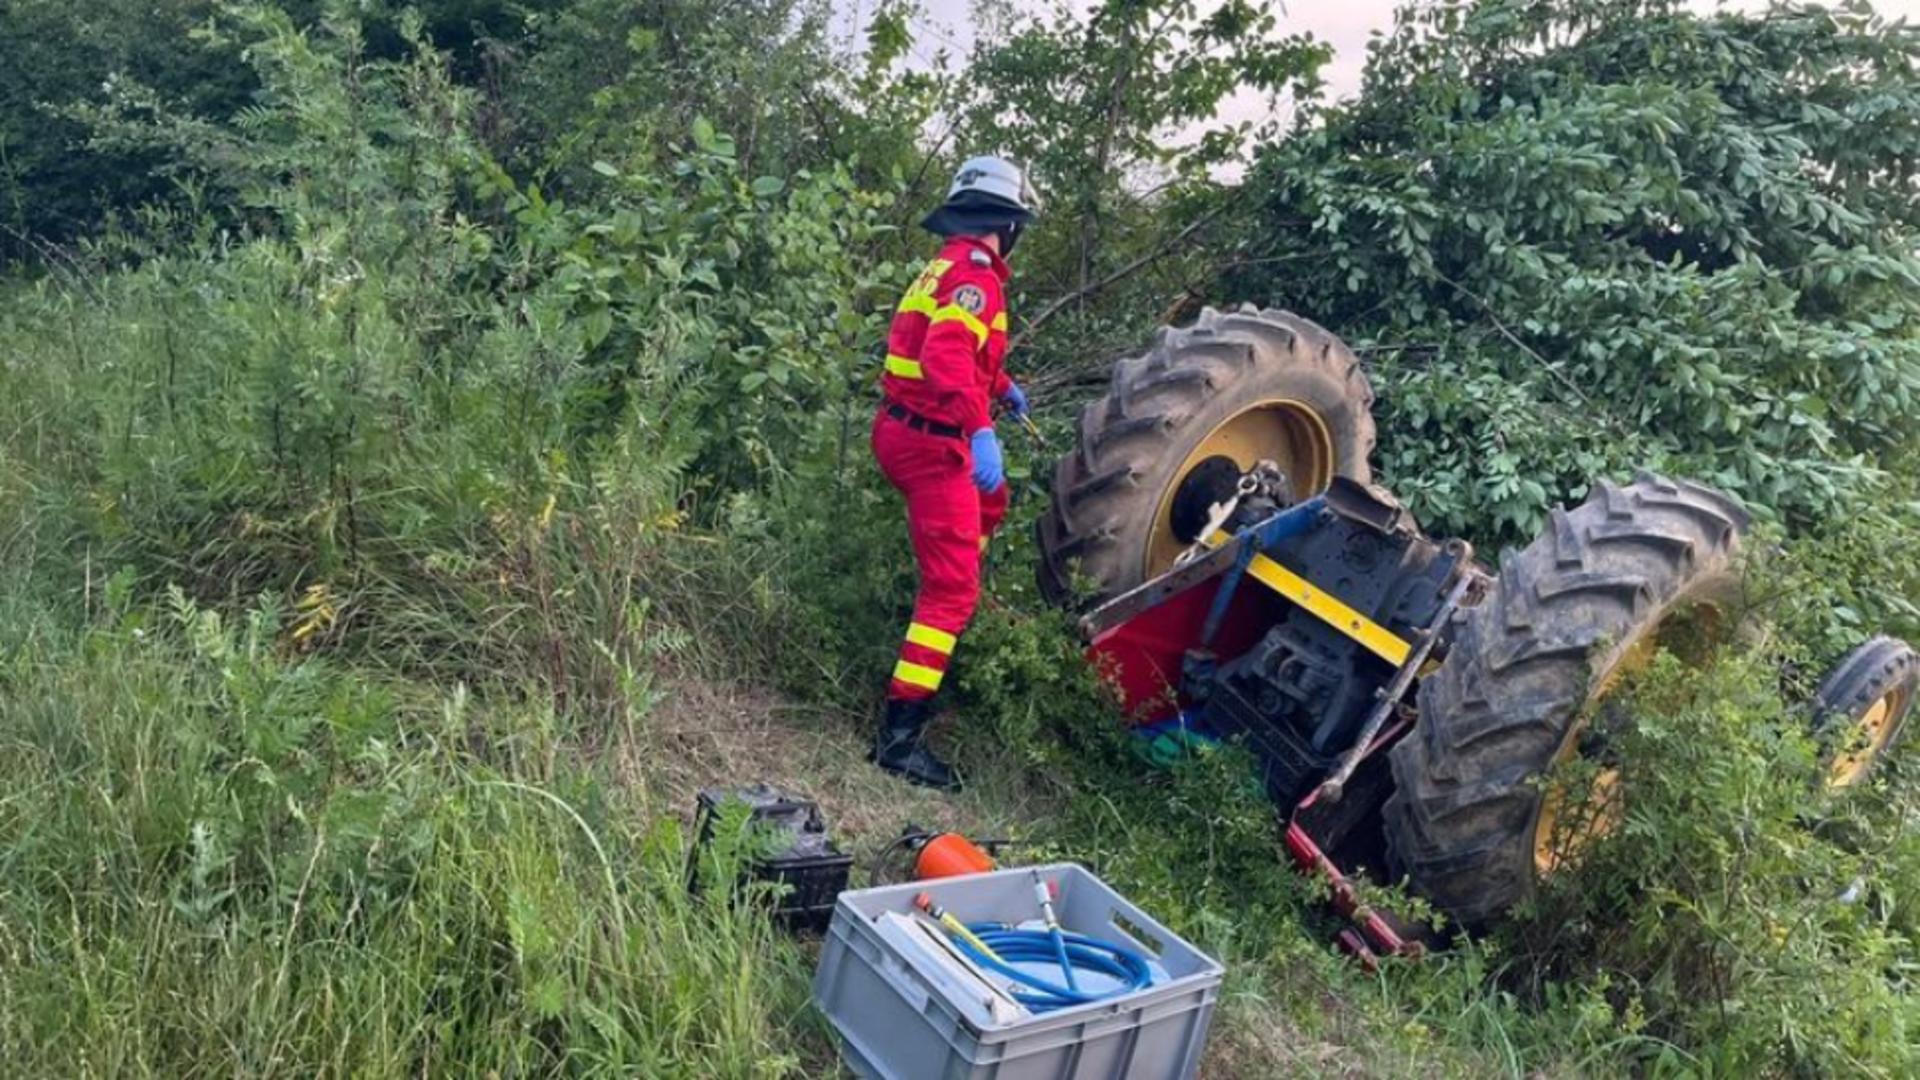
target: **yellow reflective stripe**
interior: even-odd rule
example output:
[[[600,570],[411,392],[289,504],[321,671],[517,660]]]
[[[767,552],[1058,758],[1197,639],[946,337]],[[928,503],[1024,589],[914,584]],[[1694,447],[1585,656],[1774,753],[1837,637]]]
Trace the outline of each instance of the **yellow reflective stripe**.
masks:
[[[922,665],[902,660],[895,665],[892,676],[897,681],[929,690],[937,690],[941,683],[944,672]]]
[[[989,326],[974,313],[956,304],[939,305],[933,295],[915,290],[904,296],[897,308],[898,313],[918,313],[928,316],[932,325],[949,321],[960,321],[970,329],[981,343],[985,342],[989,333]],[[992,328],[1005,332],[1007,328],[1006,316],[1003,312],[996,316]]]
[[[940,629],[915,622],[911,622],[905,635],[907,642],[925,647],[945,655],[951,655],[957,641],[956,636]]]
[[[1249,564],[1247,573],[1397,667],[1405,662],[1413,649],[1410,644],[1331,595],[1314,586],[1265,554],[1255,554]]]
[[[895,355],[889,355],[885,361],[885,369],[888,373],[902,378],[919,380],[924,378],[922,366],[919,361]]]
[[[954,304],[947,304],[937,309],[932,315],[931,324],[936,325],[951,321],[959,321],[973,332],[980,343],[984,344],[990,334],[987,326],[973,313],[964,308]]]

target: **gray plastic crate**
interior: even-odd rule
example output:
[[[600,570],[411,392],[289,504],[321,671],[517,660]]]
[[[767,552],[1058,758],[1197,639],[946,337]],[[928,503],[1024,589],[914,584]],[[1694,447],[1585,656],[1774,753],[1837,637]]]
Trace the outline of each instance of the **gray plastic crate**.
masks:
[[[845,892],[838,897],[813,985],[814,1000],[840,1035],[845,1062],[860,1076],[902,1080],[1085,1080],[1122,1077],[1155,1080],[1193,1077],[1198,1067],[1224,971],[1222,966],[1172,933],[1078,864],[1054,864]],[[907,913],[922,890],[964,921],[1022,921],[1036,916],[1032,874],[1058,883],[1057,913],[1065,929],[1134,946],[1164,968],[1170,979],[1133,994],[994,1025],[984,1009],[956,989],[949,975],[915,950],[899,951],[875,927],[872,920],[887,911]]]

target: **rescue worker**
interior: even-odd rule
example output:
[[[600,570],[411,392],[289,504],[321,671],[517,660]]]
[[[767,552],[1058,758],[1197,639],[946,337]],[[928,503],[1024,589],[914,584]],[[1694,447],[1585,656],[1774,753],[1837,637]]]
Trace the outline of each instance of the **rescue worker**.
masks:
[[[1019,167],[990,155],[963,162],[943,204],[922,220],[923,227],[945,239],[937,254],[907,291],[892,321],[871,442],[880,468],[903,496],[920,579],[913,612],[888,687],[886,708],[870,756],[879,767],[916,783],[946,790],[959,787],[955,771],[924,744],[924,733],[957,640],[975,612],[988,539],[1006,514],[1008,494],[991,408],[996,399],[1019,418],[1029,409],[1024,393],[1001,368],[1008,341],[1004,289],[1010,273],[1006,259],[1039,206]]]

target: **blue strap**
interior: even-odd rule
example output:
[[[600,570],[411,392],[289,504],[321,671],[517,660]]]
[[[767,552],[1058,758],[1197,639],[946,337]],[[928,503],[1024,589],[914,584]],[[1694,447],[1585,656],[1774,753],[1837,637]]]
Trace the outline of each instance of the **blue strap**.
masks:
[[[1255,554],[1265,552],[1287,540],[1304,533],[1314,524],[1326,504],[1325,496],[1314,496],[1240,533],[1229,542],[1239,545],[1233,564],[1225,574],[1214,597],[1200,640],[1202,646],[1210,645]]]

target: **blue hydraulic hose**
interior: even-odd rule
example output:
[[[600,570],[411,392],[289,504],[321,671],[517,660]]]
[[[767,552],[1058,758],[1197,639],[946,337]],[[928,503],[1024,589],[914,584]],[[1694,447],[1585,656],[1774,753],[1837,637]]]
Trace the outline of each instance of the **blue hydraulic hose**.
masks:
[[[1049,937],[1053,945],[1056,956],[1065,976],[1068,988],[1078,993],[1079,986],[1067,953],[1064,934],[1057,925],[1049,927]]]
[[[977,923],[968,927],[994,955],[986,955],[962,938],[954,942],[978,964],[1030,989],[1012,994],[1015,999],[1035,1012],[1044,1012],[1102,1000],[1145,989],[1152,983],[1152,972],[1147,960],[1136,951],[1115,943],[1070,932],[1009,929],[998,923]],[[1099,973],[1121,984],[1110,990],[1096,993],[1079,990],[1074,971]],[[1069,985],[1055,984],[1013,964],[1057,963]]]

